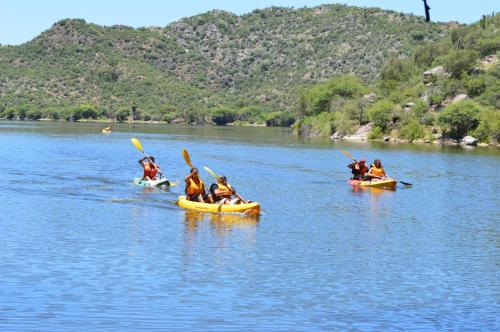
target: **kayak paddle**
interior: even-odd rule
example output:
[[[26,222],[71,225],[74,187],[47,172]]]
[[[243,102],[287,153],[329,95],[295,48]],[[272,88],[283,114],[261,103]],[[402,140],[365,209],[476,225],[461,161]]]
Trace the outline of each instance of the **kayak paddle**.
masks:
[[[191,160],[188,152],[184,147],[182,150],[182,154],[186,163],[191,169],[194,168],[191,162]]]
[[[149,160],[160,174],[160,178],[163,175],[158,166],[150,160],[148,155],[145,152],[143,148],[141,143],[140,142],[137,138],[132,138],[131,141],[134,146],[141,152],[143,153],[145,157]]]
[[[218,180],[220,177],[214,172],[209,168],[207,166],[203,166],[204,170],[206,171],[216,179]],[[246,204],[249,203],[244,199],[233,189],[233,194],[242,201]],[[227,189],[231,189],[230,188],[226,186]]]
[[[348,152],[342,149],[338,148],[341,153],[342,153],[350,159],[356,162],[358,161]]]

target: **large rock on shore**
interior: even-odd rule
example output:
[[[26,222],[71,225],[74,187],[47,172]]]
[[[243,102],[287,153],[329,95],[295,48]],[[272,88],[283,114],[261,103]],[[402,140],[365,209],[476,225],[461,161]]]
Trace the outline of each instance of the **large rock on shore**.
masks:
[[[334,139],[341,139],[343,138],[343,134],[339,133],[341,132],[336,131],[331,137],[332,141]]]
[[[478,142],[478,140],[471,136],[465,136],[460,142],[461,145],[473,146],[477,146]]]
[[[367,140],[368,138],[368,136],[372,129],[372,123],[368,123],[368,124],[362,126],[352,135],[348,135],[343,137],[343,139],[348,140]]]

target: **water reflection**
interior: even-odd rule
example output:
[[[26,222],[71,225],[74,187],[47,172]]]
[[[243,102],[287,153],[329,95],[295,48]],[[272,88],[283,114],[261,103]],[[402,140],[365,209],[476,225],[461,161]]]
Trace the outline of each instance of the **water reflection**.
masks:
[[[185,223],[185,228],[186,234],[192,234],[196,233],[202,223],[206,221],[210,221],[211,228],[213,229],[218,237],[224,236],[232,231],[236,229],[245,231],[251,233],[255,232],[261,216],[253,216],[237,214],[208,213],[186,210],[184,215]]]
[[[184,220],[186,240],[186,244],[193,243],[197,233],[207,221],[210,222],[210,228],[213,232],[218,240],[222,240],[230,235],[234,231],[241,231],[245,233],[247,238],[254,238],[260,218],[259,216],[250,216],[238,214],[205,213],[201,212],[185,210]]]

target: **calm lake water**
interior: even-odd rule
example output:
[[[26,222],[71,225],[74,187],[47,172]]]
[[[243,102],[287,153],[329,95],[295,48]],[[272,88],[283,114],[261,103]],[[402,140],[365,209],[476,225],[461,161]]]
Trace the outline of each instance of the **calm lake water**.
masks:
[[[427,146],[334,143],[329,141],[301,141],[282,129],[117,125],[112,135],[101,135],[102,124],[75,123],[0,122],[0,168],[3,180],[0,189],[0,331],[99,331],[154,330],[216,331],[417,330],[499,330],[499,291],[500,151],[496,149],[468,149]],[[133,178],[141,174],[137,161],[142,156],[129,141],[132,136],[140,139],[147,153],[153,154],[169,178],[180,181],[188,172],[180,151],[185,146],[197,167],[207,166],[225,175],[246,198],[261,202],[263,213],[258,220],[238,216],[190,213],[174,205],[184,183],[168,192],[143,190],[132,185]],[[349,160],[335,148],[342,147],[358,157],[381,158],[389,174],[415,185],[410,188],[398,187],[396,191],[355,191],[346,184]],[[208,174],[201,172],[206,182],[212,181]]]

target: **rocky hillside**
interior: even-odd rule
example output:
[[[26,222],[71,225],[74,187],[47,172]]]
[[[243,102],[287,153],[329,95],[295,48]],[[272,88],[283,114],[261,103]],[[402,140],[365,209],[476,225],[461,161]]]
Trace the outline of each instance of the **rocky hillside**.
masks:
[[[76,19],[61,20],[32,41],[19,46],[0,46],[0,111],[21,105],[44,112],[54,112],[83,103],[94,105],[99,115],[111,117],[126,109],[134,101],[138,104],[140,113],[151,118],[173,117],[195,112],[199,118],[203,110],[221,105],[238,108],[253,105],[270,110],[287,109],[294,105],[300,90],[338,74],[355,74],[367,82],[373,82],[389,57],[409,57],[418,45],[427,41],[439,40],[448,35],[449,25],[426,22],[420,17],[372,8],[361,8],[342,5],[324,5],[319,7],[295,9],[271,7],[240,16],[221,11],[214,11],[180,20],[162,28],[132,28],[124,26],[103,27]]]
[[[330,136],[334,139],[348,139],[353,140],[380,139],[386,141],[424,142],[437,144],[496,145],[500,144],[500,14],[486,15],[479,21],[473,24],[456,28],[451,31],[450,37],[437,42],[426,42],[419,46],[411,57],[393,57],[381,68],[379,80],[370,85],[356,76],[335,76],[325,82],[319,83],[301,93],[296,106],[298,121],[293,125],[297,134],[308,136]]]

